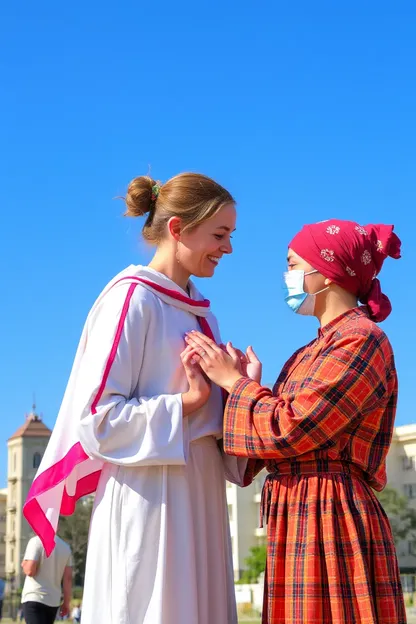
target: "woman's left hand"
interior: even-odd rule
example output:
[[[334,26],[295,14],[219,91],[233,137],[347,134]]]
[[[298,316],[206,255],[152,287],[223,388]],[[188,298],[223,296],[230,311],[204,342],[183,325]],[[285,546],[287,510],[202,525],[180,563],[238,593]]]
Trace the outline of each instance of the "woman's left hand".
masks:
[[[194,348],[198,363],[209,379],[216,384],[229,392],[236,381],[243,376],[240,360],[240,355],[229,342],[226,346],[226,352],[212,340],[200,332],[193,331],[185,336],[186,343]]]

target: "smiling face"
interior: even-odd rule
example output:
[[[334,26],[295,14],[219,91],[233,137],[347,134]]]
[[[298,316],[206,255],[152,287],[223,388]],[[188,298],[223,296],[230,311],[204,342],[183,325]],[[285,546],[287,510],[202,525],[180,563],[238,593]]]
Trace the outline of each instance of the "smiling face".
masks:
[[[192,229],[182,231],[179,238],[176,256],[178,261],[186,272],[197,277],[211,277],[224,254],[232,254],[232,246],[231,242],[232,234],[235,229],[236,219],[236,209],[234,203],[230,202],[224,205],[214,216]]]

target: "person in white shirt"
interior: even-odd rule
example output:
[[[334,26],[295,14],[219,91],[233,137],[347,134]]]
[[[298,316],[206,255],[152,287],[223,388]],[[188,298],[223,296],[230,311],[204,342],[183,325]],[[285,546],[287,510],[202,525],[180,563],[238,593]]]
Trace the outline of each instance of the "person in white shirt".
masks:
[[[27,624],[52,624],[55,620],[60,604],[61,606],[61,616],[69,615],[72,586],[72,558],[70,546],[60,538],[56,536],[56,545],[51,555],[47,558],[39,536],[34,536],[29,540],[22,564],[22,568],[26,576],[22,594],[22,602],[25,620]],[[61,583],[63,587],[63,599],[61,603]]]

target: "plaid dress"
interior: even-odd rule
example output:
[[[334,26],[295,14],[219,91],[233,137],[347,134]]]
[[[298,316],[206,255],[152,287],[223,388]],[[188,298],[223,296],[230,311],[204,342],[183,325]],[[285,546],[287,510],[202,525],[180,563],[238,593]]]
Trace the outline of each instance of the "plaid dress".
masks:
[[[381,490],[386,484],[385,460],[392,437],[397,398],[397,379],[391,345],[382,330],[369,319],[364,308],[356,308],[339,317],[319,331],[318,338],[295,353],[284,367],[272,392],[248,379],[239,380],[230,392],[225,415],[224,448],[227,454],[250,457],[244,484],[248,484],[265,465],[269,473],[263,491],[262,514],[267,522],[268,541],[263,624],[405,624],[406,618],[395,550],[389,522],[372,489]]]

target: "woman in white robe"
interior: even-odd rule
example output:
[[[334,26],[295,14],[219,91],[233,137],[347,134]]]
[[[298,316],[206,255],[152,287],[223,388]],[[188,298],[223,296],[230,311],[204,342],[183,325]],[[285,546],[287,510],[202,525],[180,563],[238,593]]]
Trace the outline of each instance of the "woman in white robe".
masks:
[[[78,497],[96,489],[90,532],[83,602],[82,624],[237,624],[232,563],[224,476],[240,484],[246,461],[221,455],[216,440],[222,436],[223,400],[219,387],[210,386],[185,349],[184,334],[197,328],[219,341],[217,325],[208,305],[189,279],[191,275],[210,278],[222,256],[232,252],[230,238],[236,219],[234,202],[230,194],[211,179],[195,174],[180,174],[162,186],[147,177],[138,177],[130,184],[126,200],[129,216],[149,214],[143,230],[145,238],[157,244],[157,251],[149,267],[131,266],[114,278],[99,297],[88,318],[57,424],[26,504],[25,516],[50,550],[56,523],[56,510],[70,514]],[[71,444],[64,444],[65,436],[71,438]]]

